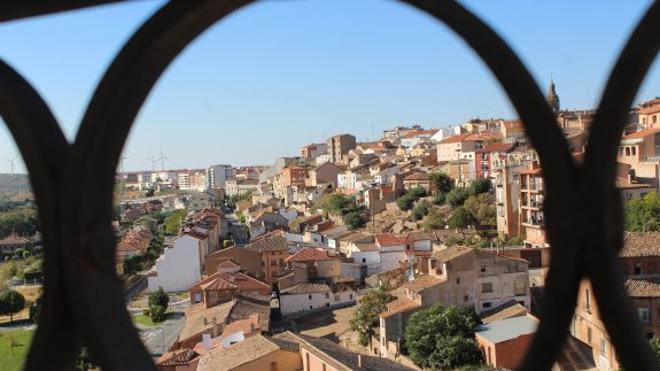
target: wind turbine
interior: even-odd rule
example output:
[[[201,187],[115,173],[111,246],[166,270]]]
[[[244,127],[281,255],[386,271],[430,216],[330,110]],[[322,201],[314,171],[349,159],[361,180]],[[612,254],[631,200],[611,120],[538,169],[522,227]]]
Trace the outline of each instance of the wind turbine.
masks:
[[[120,167],[119,172],[122,173],[123,173],[125,168],[124,167],[124,162],[126,159],[130,159],[130,157],[129,157],[124,156],[120,157]]]
[[[10,159],[6,159],[6,161],[10,163],[11,174],[14,174],[14,167],[15,161],[17,158],[15,155],[14,157]]]
[[[160,157],[155,160],[157,161],[161,161],[161,165],[162,171],[165,171],[165,161],[167,160],[171,160],[171,159],[165,156],[161,147],[160,153]]]
[[[159,159],[157,159],[153,157],[147,159],[147,160],[151,161],[152,165],[152,171],[155,171],[156,164],[158,160]]]

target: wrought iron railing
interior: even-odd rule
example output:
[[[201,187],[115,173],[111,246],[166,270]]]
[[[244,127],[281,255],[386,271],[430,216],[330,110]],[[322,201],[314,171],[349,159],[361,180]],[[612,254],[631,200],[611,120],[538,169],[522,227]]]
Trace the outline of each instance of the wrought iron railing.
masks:
[[[146,97],[164,70],[185,47],[209,27],[252,0],[174,0],[166,4],[135,33],[118,54],[96,89],[84,116],[74,144],[67,142],[53,114],[38,93],[6,62],[0,60],[0,113],[8,126],[27,165],[43,225],[46,276],[40,320],[25,366],[27,370],[71,370],[81,345],[85,344],[104,370],[154,370],[152,361],[142,344],[125,309],[121,286],[114,269],[114,235],[111,228],[113,182],[120,156],[130,128]],[[490,27],[454,0],[402,0],[448,25],[477,53],[497,78],[525,124],[526,133],[538,153],[544,172],[546,192],[545,211],[547,233],[552,249],[552,264],[547,277],[539,327],[523,365],[523,370],[549,370],[557,358],[566,338],[576,303],[578,285],[581,278],[590,277],[605,325],[623,365],[629,370],[655,370],[658,366],[624,290],[622,273],[616,262],[616,252],[622,245],[622,209],[619,195],[614,187],[616,154],[628,111],[640,84],[660,48],[660,3],[652,3],[628,40],[610,76],[595,117],[583,165],[574,163],[565,139],[536,83],[515,53]],[[7,0],[0,2],[0,22],[108,3],[117,0]]]

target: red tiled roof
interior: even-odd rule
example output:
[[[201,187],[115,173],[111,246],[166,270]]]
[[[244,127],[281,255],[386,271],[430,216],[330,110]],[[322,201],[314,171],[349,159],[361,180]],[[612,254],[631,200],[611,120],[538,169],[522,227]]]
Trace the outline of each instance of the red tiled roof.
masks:
[[[660,112],[660,98],[654,98],[654,99],[644,102],[640,105],[639,112],[641,114],[645,115],[652,114]]]
[[[398,236],[394,234],[390,233],[382,233],[380,234],[376,234],[375,237],[376,243],[380,246],[397,246],[406,244],[406,236]]]
[[[619,257],[655,257],[660,256],[660,232],[627,232],[624,237],[624,245],[619,253]]]
[[[421,306],[420,304],[415,301],[411,300],[406,297],[401,297],[391,302],[386,305],[387,310],[383,312],[378,315],[383,318],[387,318],[396,314],[404,312],[415,309]]]
[[[325,250],[320,248],[305,248],[293,255],[286,258],[286,262],[304,262],[311,261],[332,260],[333,258],[329,256]]]
[[[649,278],[647,279],[627,279],[625,283],[625,287],[629,297],[638,298],[660,298],[660,278]]]
[[[0,241],[0,245],[8,245],[21,244],[25,244],[30,243],[30,239],[14,234],[16,233],[13,233],[8,236]]]
[[[647,136],[660,132],[660,127],[651,127],[653,128],[649,128],[638,131],[625,136],[622,140],[626,140],[641,139]]]
[[[251,242],[246,246],[244,248],[260,252],[266,251],[287,250],[288,248],[287,240],[281,235],[281,231],[276,231],[259,237]]]

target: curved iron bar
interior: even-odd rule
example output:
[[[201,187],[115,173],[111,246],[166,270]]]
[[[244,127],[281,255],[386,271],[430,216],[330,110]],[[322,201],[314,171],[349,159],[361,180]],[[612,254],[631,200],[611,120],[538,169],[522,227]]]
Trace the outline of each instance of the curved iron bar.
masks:
[[[660,2],[655,2],[647,10],[623,49],[611,74],[599,105],[591,132],[585,158],[585,181],[582,194],[590,212],[586,220],[594,221],[586,226],[588,239],[585,243],[586,252],[582,263],[591,281],[602,318],[619,357],[627,369],[642,370],[658,368],[656,359],[639,326],[636,314],[624,289],[624,278],[616,255],[623,245],[623,205],[620,194],[615,188],[616,158],[628,111],[643,79],[660,49]]]
[[[38,206],[38,215],[43,225],[42,230],[45,258],[44,273],[48,278],[44,283],[44,288],[39,325],[33,338],[27,362],[27,369],[71,369],[76,355],[77,347],[77,338],[74,321],[69,314],[69,302],[65,291],[61,268],[61,248],[58,212],[59,205],[57,201],[60,191],[60,176],[69,145],[52,113],[44,101],[28,82],[0,58],[0,114],[13,136],[30,174],[30,181]],[[59,337],[66,337],[68,341],[52,342]]]

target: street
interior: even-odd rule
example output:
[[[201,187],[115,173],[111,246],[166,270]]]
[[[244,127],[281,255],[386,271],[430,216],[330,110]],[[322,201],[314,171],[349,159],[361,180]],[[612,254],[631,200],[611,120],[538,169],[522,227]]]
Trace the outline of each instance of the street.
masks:
[[[140,330],[140,336],[143,343],[151,355],[157,358],[169,349],[172,345],[177,340],[178,336],[182,329],[185,322],[185,317],[183,312],[173,312],[169,319],[162,323],[158,326],[149,328],[144,328]]]

